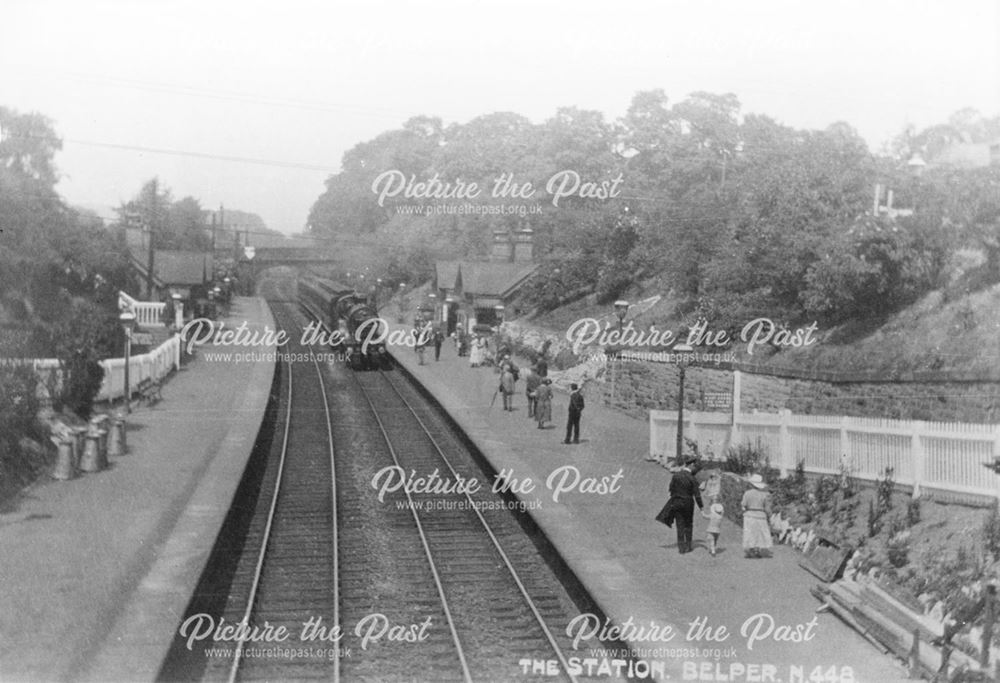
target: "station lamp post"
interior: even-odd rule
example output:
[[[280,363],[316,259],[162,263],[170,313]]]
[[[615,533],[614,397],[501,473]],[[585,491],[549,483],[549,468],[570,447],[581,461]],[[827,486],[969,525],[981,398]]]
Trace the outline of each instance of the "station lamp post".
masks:
[[[615,314],[618,319],[618,325],[619,335],[621,335],[623,328],[623,323],[630,306],[629,301],[620,299],[614,302],[613,307],[614,305]],[[619,342],[622,339],[619,337]]]
[[[684,406],[685,386],[685,374],[687,362],[678,358],[679,383],[678,386],[678,415],[676,445],[676,463],[678,466],[682,465],[683,449]],[[685,342],[673,345],[672,350],[674,353],[683,354],[689,353],[693,351],[693,347]]]
[[[124,403],[126,414],[131,414],[130,395],[130,363],[132,332],[135,325],[136,317],[134,312],[127,308],[119,314],[119,320],[123,328],[125,335],[124,360]]]
[[[612,364],[611,381],[611,401],[613,402],[615,394],[616,382],[616,365],[615,360],[619,361],[620,366],[623,327],[625,318],[630,307],[629,301],[619,299],[613,303],[614,313],[618,320],[618,344],[608,347],[605,351],[606,357],[610,355],[610,360]]]

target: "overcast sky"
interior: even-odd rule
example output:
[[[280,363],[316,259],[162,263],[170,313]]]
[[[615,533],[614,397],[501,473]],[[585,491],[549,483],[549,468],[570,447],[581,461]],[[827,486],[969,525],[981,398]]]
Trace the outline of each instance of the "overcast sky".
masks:
[[[967,105],[993,116],[1000,113],[1000,13],[997,0],[911,0],[575,2],[274,2],[6,0],[0,10],[0,105],[48,115],[65,144],[56,161],[62,176],[58,189],[72,204],[109,208],[134,195],[145,181],[156,175],[177,197],[195,196],[205,208],[230,207],[259,213],[270,227],[287,232],[300,231],[328,173],[337,172],[344,151],[416,115],[439,116],[451,124],[496,111],[514,111],[541,123],[562,105],[601,110],[610,121],[623,115],[636,91],[662,87],[673,102],[696,90],[736,93],[746,112],[764,113],[797,128],[822,128],[837,120],[848,121],[876,149],[908,123],[920,128],[943,120]],[[265,160],[282,164],[257,164],[218,157]]]

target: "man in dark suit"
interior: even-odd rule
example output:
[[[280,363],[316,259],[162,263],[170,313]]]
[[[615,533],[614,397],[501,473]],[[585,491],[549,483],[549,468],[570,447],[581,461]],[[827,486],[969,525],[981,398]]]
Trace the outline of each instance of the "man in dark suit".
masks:
[[[694,504],[697,503],[699,509],[703,508],[703,504],[698,483],[692,472],[693,459],[688,459],[680,470],[674,473],[669,484],[670,499],[674,510],[674,518],[677,524],[678,551],[682,554],[692,551],[692,543]]]
[[[580,420],[582,412],[584,408],[584,399],[577,384],[573,383],[571,386],[568,415],[564,444],[579,443]]]

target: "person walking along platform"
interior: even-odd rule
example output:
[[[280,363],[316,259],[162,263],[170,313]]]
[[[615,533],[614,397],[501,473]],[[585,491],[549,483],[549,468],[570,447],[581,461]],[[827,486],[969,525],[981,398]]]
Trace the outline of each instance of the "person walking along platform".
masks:
[[[536,391],[535,417],[538,425],[538,429],[545,429],[545,423],[551,421],[552,379],[544,378]]]
[[[695,502],[700,510],[704,508],[701,497],[699,485],[692,472],[690,466],[694,461],[689,458],[682,468],[673,474],[669,486],[669,500],[656,518],[669,526],[676,520],[677,526],[677,544],[679,553],[684,554],[692,551],[693,519]]]
[[[503,404],[504,410],[509,412],[513,410],[512,401],[512,397],[514,392],[515,381],[511,366],[508,365],[503,368],[501,373],[499,389],[503,397]]]
[[[528,411],[528,417],[534,420],[535,416],[537,403],[537,397],[536,392],[542,382],[542,378],[533,367],[526,370],[525,383],[525,391],[527,399]]]
[[[563,443],[568,444],[572,443],[579,444],[580,424],[581,415],[585,406],[584,399],[580,390],[577,384],[573,383],[571,387],[565,438]]]
[[[743,514],[743,546],[746,557],[752,558],[766,557],[773,544],[769,523],[771,511],[771,503],[770,494],[765,490],[766,486],[760,474],[754,474],[748,479],[752,487],[744,493],[741,503]]]

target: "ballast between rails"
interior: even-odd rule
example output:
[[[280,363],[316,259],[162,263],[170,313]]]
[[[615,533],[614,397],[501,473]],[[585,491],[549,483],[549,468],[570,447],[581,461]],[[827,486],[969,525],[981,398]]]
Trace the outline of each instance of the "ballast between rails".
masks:
[[[475,504],[468,492],[462,491],[469,508],[477,519],[483,532],[500,558],[508,575],[516,586],[517,591],[541,632],[545,642],[561,665],[566,679],[573,683],[577,682],[563,652],[527,589],[524,583],[490,524]],[[414,521],[434,577],[435,584],[448,619],[449,630],[456,647],[465,681],[472,681],[466,654],[450,609],[434,555],[413,499],[409,491],[403,490],[409,503],[408,507]],[[379,374],[415,421],[448,472],[457,479],[458,474],[447,456],[425,422],[387,374]],[[359,379],[358,385],[378,425],[385,443],[396,466],[403,466],[374,401],[367,388]]]

